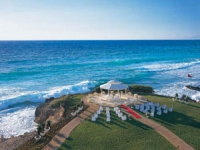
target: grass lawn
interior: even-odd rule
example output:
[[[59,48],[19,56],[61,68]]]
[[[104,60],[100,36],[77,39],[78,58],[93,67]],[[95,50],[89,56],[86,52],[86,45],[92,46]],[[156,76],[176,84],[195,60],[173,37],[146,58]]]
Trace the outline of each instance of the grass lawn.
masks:
[[[195,149],[200,149],[200,103],[193,103],[195,102],[190,103],[187,105],[183,103],[181,103],[177,101],[173,101],[172,98],[157,96],[145,95],[145,97],[154,102],[160,102],[160,105],[167,104],[167,108],[172,106],[173,108],[173,113],[163,114],[161,116],[155,115],[156,116],[152,119],[158,122],[170,130],[177,135],[187,143],[193,147]]]
[[[59,149],[60,150],[70,149],[81,150],[90,150],[88,149],[95,150],[109,150],[113,149],[116,150],[129,149],[140,150],[144,149],[153,150],[169,150],[177,149],[166,140],[164,138],[151,128],[133,119],[131,120],[123,121],[114,113],[116,112],[111,111],[111,122],[109,123],[106,122],[106,116],[105,111],[98,117],[96,122],[91,122],[90,119],[86,120],[74,130],[72,132]]]

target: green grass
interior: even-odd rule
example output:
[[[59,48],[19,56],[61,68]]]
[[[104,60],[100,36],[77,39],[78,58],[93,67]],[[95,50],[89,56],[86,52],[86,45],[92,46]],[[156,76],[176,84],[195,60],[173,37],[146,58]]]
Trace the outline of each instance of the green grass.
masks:
[[[200,149],[200,103],[193,103],[195,102],[190,103],[187,105],[183,103],[181,103],[177,101],[173,101],[172,98],[165,97],[161,96],[157,96],[145,95],[145,97],[154,102],[160,102],[161,105],[166,104],[167,104],[167,108],[172,106],[173,108],[173,112],[166,114],[162,114],[161,116],[155,115],[156,116],[152,119],[158,122],[170,130],[177,135],[187,143],[196,149]]]
[[[111,122],[109,123],[106,122],[106,115],[104,111],[97,120],[96,122],[91,122],[90,118],[74,129],[70,135],[62,145],[59,149],[60,150],[70,149],[83,150],[110,150],[114,149],[115,150],[129,149],[140,150],[144,149],[153,150],[172,150],[176,148],[155,131],[151,128],[133,119],[132,120],[122,121],[112,110],[111,115]]]

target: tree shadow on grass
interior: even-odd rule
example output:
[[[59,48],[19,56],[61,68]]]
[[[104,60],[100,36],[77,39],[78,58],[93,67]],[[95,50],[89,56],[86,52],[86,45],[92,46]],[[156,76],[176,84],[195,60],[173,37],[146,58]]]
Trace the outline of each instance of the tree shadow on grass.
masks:
[[[70,137],[66,138],[68,141],[72,141],[74,139],[69,136]]]
[[[127,119],[127,122],[133,125],[143,129],[144,130],[152,130],[154,129],[140,122],[135,119],[131,118],[131,120]]]
[[[72,149],[72,147],[66,144],[69,142],[73,140],[74,139],[69,136],[70,137],[66,138],[66,140],[62,145],[63,148],[66,149]]]
[[[200,106],[196,106],[189,104],[188,105],[188,106],[198,108],[200,108]]]
[[[93,123],[104,126],[104,127],[109,129],[111,128],[104,123],[102,123],[107,121],[105,120],[103,120],[103,119],[99,117],[99,118],[96,119],[96,121],[91,121],[91,118],[86,120],[92,123]]]
[[[195,121],[194,118],[188,116],[184,114],[174,111],[173,112],[159,116],[155,116],[155,118],[154,119],[163,123],[167,125],[172,125],[170,126],[174,125],[181,124],[189,126],[196,128],[200,128],[200,122]]]
[[[71,149],[73,148],[65,143],[63,143],[62,146],[63,147],[62,150],[65,150],[68,149],[66,150]]]

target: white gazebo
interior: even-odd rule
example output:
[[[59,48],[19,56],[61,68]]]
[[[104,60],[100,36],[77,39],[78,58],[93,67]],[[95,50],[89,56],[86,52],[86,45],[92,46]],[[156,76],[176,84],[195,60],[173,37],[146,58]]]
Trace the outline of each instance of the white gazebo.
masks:
[[[125,90],[127,93],[127,90],[128,86],[116,80],[112,80],[108,82],[107,83],[100,86],[100,89],[103,89],[108,90],[108,95],[109,93],[109,91],[112,90],[117,90],[119,94],[119,90]]]

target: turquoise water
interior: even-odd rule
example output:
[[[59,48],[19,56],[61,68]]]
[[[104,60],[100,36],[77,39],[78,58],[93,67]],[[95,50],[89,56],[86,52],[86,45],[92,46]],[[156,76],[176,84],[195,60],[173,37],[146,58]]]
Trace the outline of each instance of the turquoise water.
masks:
[[[33,120],[35,107],[46,98],[53,96],[58,97],[63,94],[87,92],[92,88],[113,79],[121,81],[127,84],[138,84],[149,85],[153,87],[157,94],[172,95],[176,93],[185,94],[196,100],[200,100],[200,93],[186,89],[184,86],[188,84],[198,84],[200,80],[200,40],[162,41],[137,41],[1,41],[0,44],[0,129],[0,133],[9,136],[11,133],[17,135],[31,130],[34,125]],[[20,126],[26,126],[21,133],[13,129],[11,129],[6,126],[16,125],[16,129]],[[193,78],[188,78],[186,74],[191,74]],[[10,124],[8,120],[13,120]],[[30,103],[23,103],[28,101]],[[25,121],[19,121],[20,119]],[[24,115],[28,113],[29,115]]]

